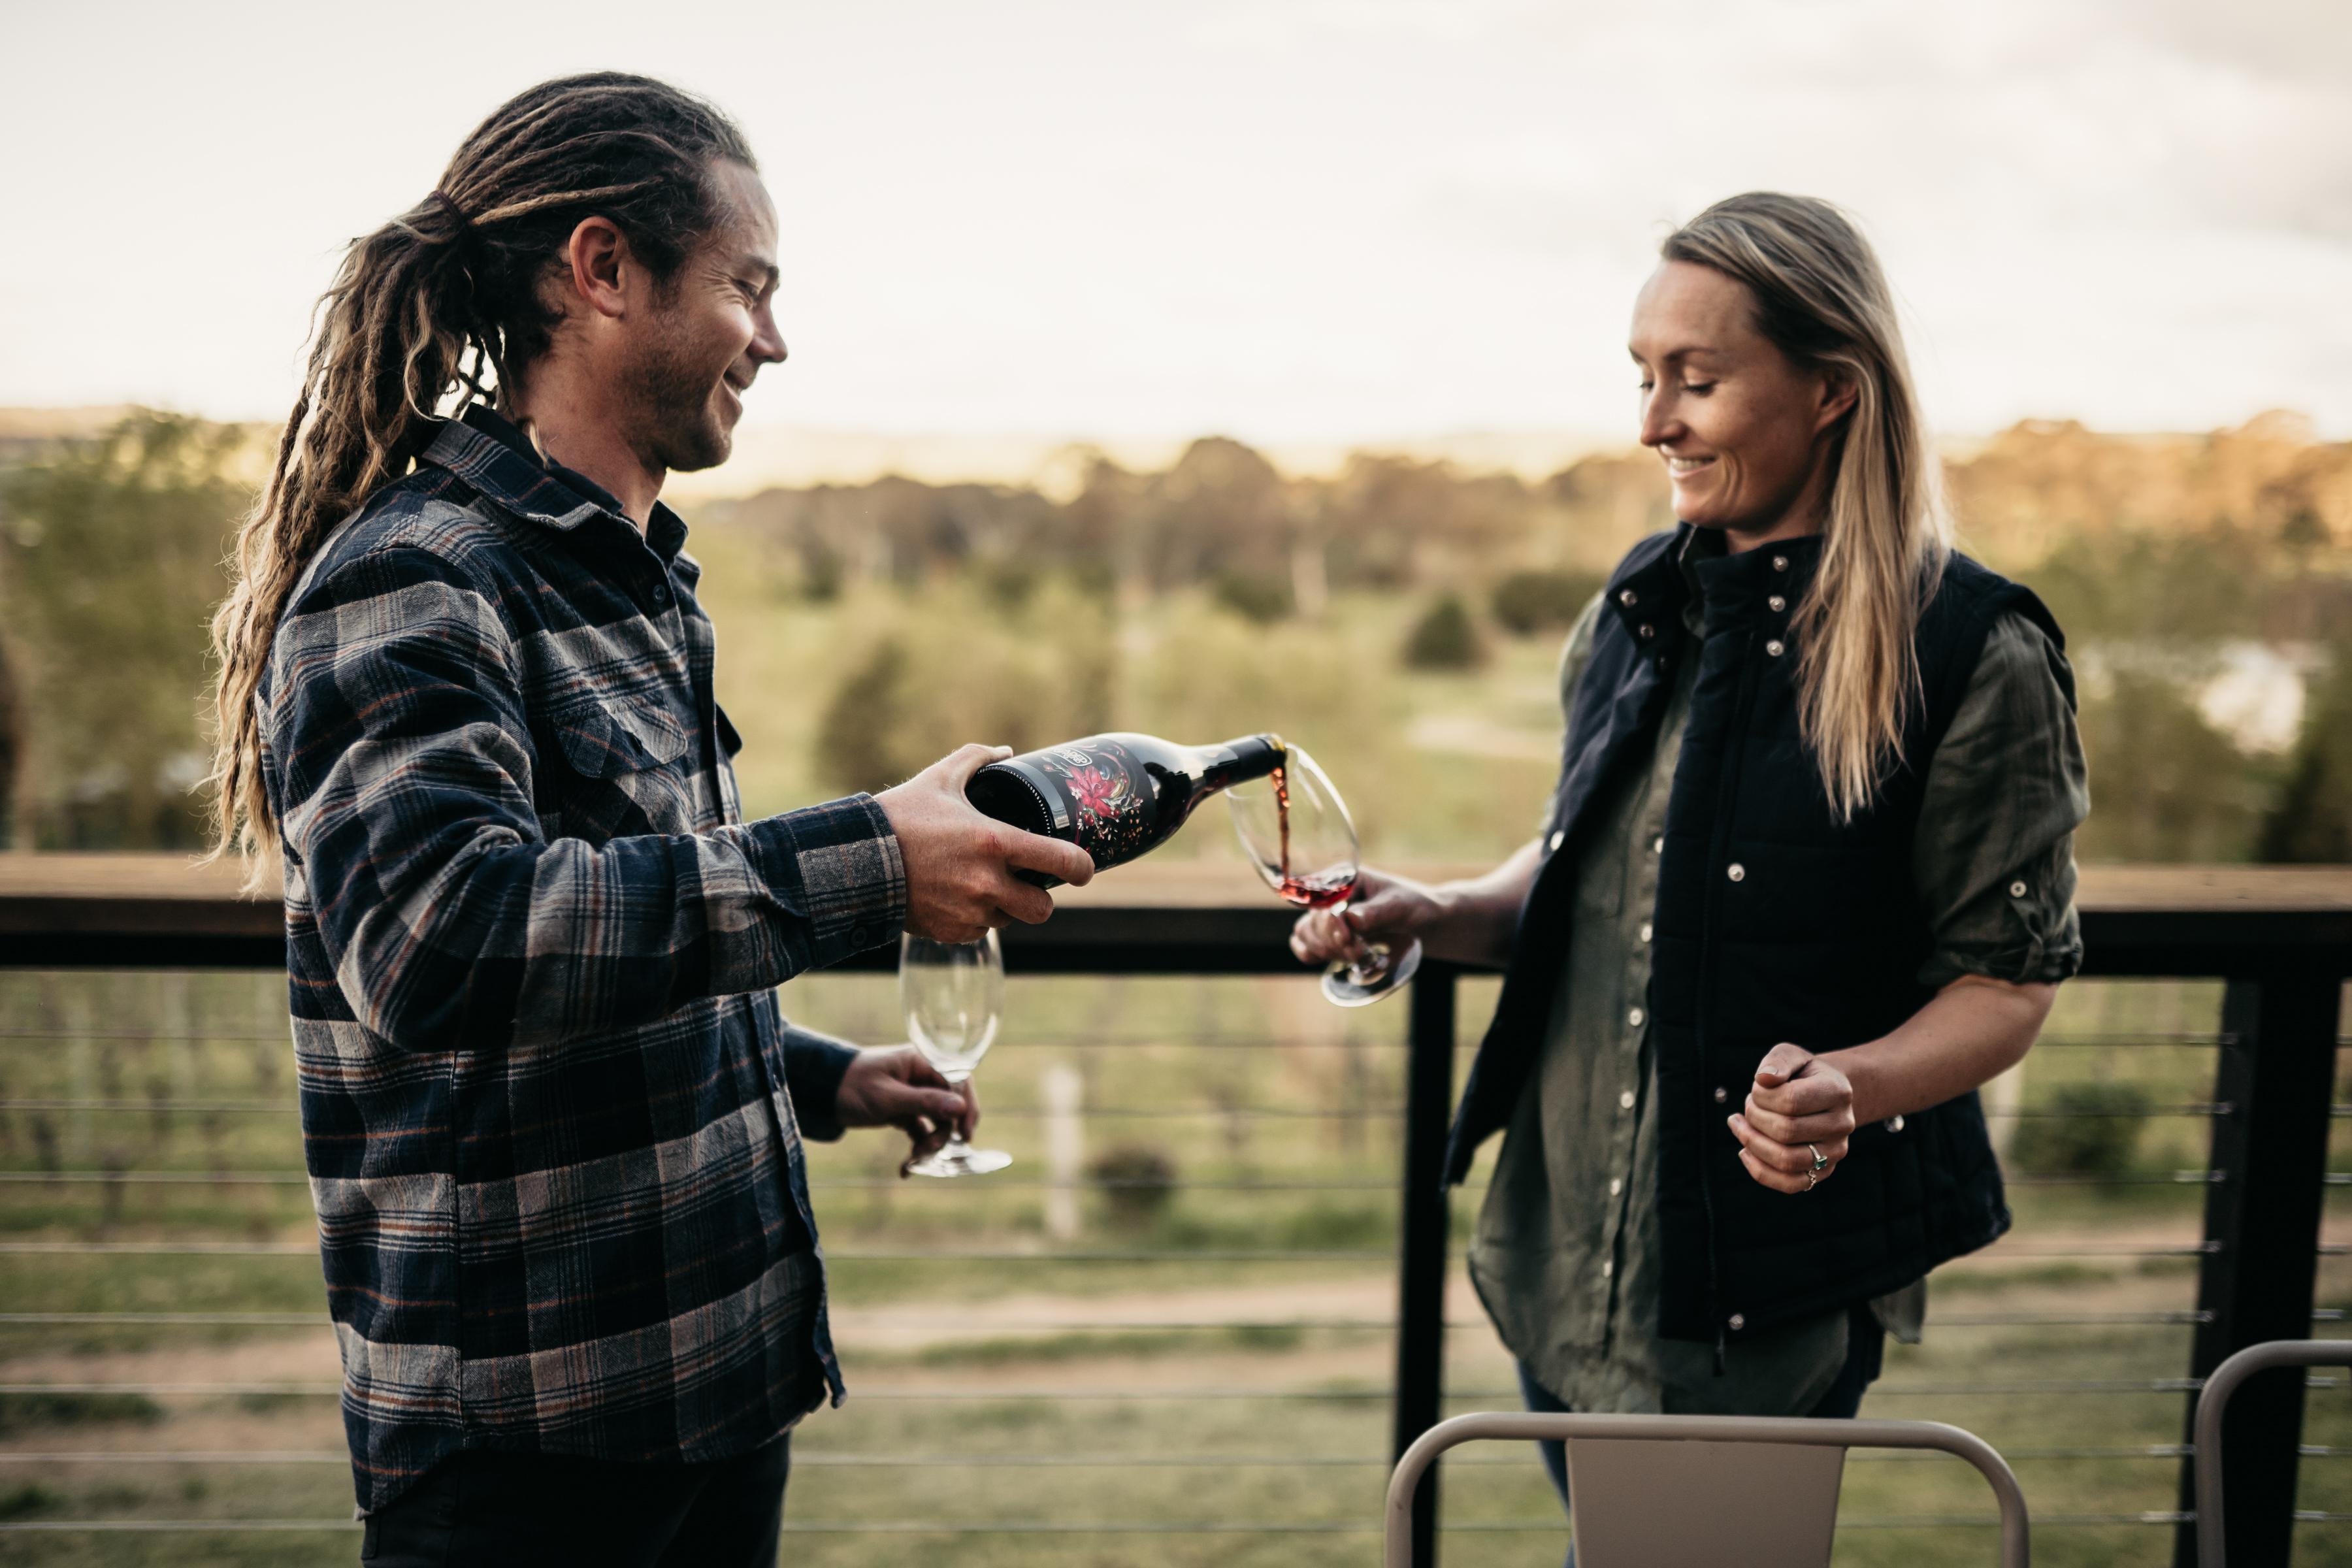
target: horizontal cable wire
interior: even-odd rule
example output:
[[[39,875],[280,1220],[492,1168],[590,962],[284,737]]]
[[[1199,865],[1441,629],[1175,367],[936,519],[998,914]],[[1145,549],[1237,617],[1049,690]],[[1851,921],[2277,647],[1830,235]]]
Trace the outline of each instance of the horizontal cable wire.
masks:
[[[0,1325],[78,1323],[84,1324],[157,1326],[174,1325],[268,1326],[331,1327],[331,1320],[322,1312],[178,1312],[60,1311],[55,1312],[0,1312]]]
[[[898,1454],[852,1452],[796,1452],[792,1459],[794,1468],[1351,1468],[1390,1469],[1395,1461],[1379,1455],[1165,1455],[1040,1454],[1036,1455]],[[180,1451],[135,1450],[0,1452],[0,1464],[159,1464],[280,1466],[350,1464],[346,1450]],[[2138,1447],[2004,1447],[2002,1458],[2016,1462],[2068,1459],[2179,1459],[2194,1452],[2187,1444]],[[1444,1464],[1450,1468],[1523,1468],[1527,1460],[1514,1454],[1465,1452],[1445,1455]],[[1938,1452],[1858,1449],[1848,1452],[1848,1462],[1938,1462],[1954,1457]],[[2306,1445],[2298,1450],[2303,1458],[2352,1458],[2352,1449]]]
[[[1178,1181],[1084,1177],[1064,1182],[1035,1178],[992,1181],[982,1190],[1147,1190],[1171,1193],[1225,1191],[1397,1191],[1402,1176],[1374,1179]],[[308,1173],[287,1170],[246,1172],[73,1170],[69,1171],[0,1171],[0,1184],[268,1184],[308,1185]],[[2056,1185],[2220,1184],[2226,1173],[2209,1170],[2180,1170],[2168,1173],[2004,1173],[2003,1181],[2011,1185]],[[961,1188],[914,1188],[898,1177],[814,1179],[808,1184],[812,1191],[925,1191],[950,1196]],[[2352,1172],[2325,1174],[2326,1185],[2352,1185]],[[1485,1185],[1475,1182],[1464,1184],[1465,1192]]]
[[[1098,1535],[1376,1534],[1385,1528],[1380,1523],[1226,1521],[1146,1522],[844,1521],[787,1520],[781,1521],[784,1534]],[[193,1532],[357,1531],[364,1527],[358,1520],[311,1520],[79,1521],[0,1521],[0,1532]],[[1999,1524],[1998,1516],[1928,1515],[1840,1518],[1838,1529],[1990,1528]],[[2152,1511],[2139,1513],[2036,1515],[2036,1529],[2116,1525],[2174,1525],[2193,1521],[2194,1514]],[[1442,1521],[1439,1533],[1561,1532],[1567,1529],[1564,1520]],[[2352,1521],[2352,1514],[2298,1510],[2297,1522],[2330,1523]]]
[[[1276,1121],[1323,1121],[1359,1118],[1399,1119],[1407,1113],[1402,1105],[1346,1108],[1222,1107],[1188,1108],[1135,1107],[1083,1107],[1080,1116],[1130,1120],[1173,1120],[1211,1118]],[[173,1100],[116,1099],[0,1099],[0,1110],[77,1110],[151,1113],[159,1111],[251,1113],[296,1110],[298,1106],[285,1101],[257,1100]],[[2231,1102],[2197,1102],[2121,1110],[2073,1108],[1985,1109],[1987,1119],[2090,1120],[2139,1120],[2158,1117],[2207,1119],[2232,1114]],[[990,1107],[987,1116],[1028,1119],[1050,1115],[1043,1107]],[[2331,1106],[2331,1115],[2352,1117],[2352,1106]]]

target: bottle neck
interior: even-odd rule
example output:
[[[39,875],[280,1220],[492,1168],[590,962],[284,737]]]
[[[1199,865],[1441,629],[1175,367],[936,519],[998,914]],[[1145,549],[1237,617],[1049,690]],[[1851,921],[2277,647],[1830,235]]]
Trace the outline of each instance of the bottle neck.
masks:
[[[1223,789],[1236,784],[1265,777],[1283,764],[1288,752],[1278,735],[1262,733],[1241,738],[1204,751],[1206,764],[1202,784],[1210,789]]]

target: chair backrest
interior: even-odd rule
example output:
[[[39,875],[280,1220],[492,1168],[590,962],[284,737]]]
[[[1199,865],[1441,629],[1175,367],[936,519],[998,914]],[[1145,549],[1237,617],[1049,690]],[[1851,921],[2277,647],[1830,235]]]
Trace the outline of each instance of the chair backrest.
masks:
[[[2273,1368],[2352,1364],[2352,1341],[2272,1341],[2251,1346],[2231,1354],[2210,1374],[2200,1394],[2195,1418],[2193,1466],[2200,1568],[2221,1568],[2224,1561],[2222,1441],[2223,1420],[2231,1396],[2249,1376]]]
[[[1568,1447],[1578,1568],[1714,1568],[1734,1560],[1746,1568],[1827,1568],[1844,1452],[1849,1447],[1939,1449],[1967,1459],[1986,1476],[2000,1505],[2002,1568],[2029,1568],[2028,1514],[2021,1491],[2007,1464],[1981,1439],[1955,1426],[1927,1422],[1482,1412],[1455,1417],[1433,1426],[1410,1447],[1392,1476],[1387,1500],[1386,1568],[1413,1568],[1411,1505],[1421,1477],[1443,1451],[1462,1442],[1483,1439],[1564,1440]]]

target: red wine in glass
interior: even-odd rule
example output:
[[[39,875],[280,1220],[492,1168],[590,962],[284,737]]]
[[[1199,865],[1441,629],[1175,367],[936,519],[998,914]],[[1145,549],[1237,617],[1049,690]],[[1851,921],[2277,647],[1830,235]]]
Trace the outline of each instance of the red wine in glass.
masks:
[[[1357,834],[1336,788],[1304,749],[1285,745],[1282,763],[1262,780],[1236,783],[1225,791],[1238,837],[1261,878],[1286,902],[1312,909],[1343,910],[1354,894],[1360,869]],[[1359,961],[1335,963],[1325,973],[1321,985],[1327,997],[1339,1005],[1362,1005],[1380,999],[1411,978],[1421,962],[1422,945],[1416,939],[1400,952],[1374,942]]]

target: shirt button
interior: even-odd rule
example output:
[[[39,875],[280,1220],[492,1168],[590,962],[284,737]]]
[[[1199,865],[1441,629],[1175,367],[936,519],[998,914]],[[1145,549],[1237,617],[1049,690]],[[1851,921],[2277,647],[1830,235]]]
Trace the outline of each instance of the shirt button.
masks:
[[[1635,605],[1638,602],[1638,596],[1636,593],[1629,588],[1622,591],[1619,596],[1621,604],[1628,607]]]
[[[1613,1274],[1613,1259],[1603,1261],[1601,1270],[1601,1275],[1604,1279],[1612,1278]]]
[[[1743,865],[1738,863],[1733,863],[1728,866],[1727,873],[1729,879],[1734,882],[1743,881],[1746,874]]]
[[[1745,1324],[1744,1314],[1734,1313],[1727,1319],[1727,1325],[1730,1330],[1737,1331],[1744,1330]]]
[[[652,590],[650,597],[656,605],[667,605],[670,597],[669,590],[665,586],[656,584]]]
[[[1629,1012],[1629,1025],[1638,1028],[1643,1023],[1645,1016],[1643,1009],[1635,1006]]]
[[[1663,836],[1654,838],[1652,848],[1653,853],[1662,854],[1664,846]]]
[[[1612,1196],[1618,1195],[1622,1191],[1622,1179],[1612,1178],[1609,1184],[1609,1191]]]
[[[1777,572],[1784,572],[1788,570],[1790,563],[1788,556],[1776,554],[1771,560],[1772,569]]]
[[[2016,880],[2010,885],[2009,893],[2013,898],[2022,898],[2028,893],[2028,885],[2022,880]]]
[[[1640,927],[1639,939],[1642,943],[1646,944],[1652,942],[1654,928],[1652,922],[1643,922]]]
[[[1777,658],[1781,656],[1785,650],[1785,644],[1780,639],[1771,639],[1767,642],[1765,646],[1768,655]]]
[[[1621,1109],[1629,1110],[1633,1107],[1635,1097],[1633,1090],[1628,1089],[1621,1092],[1619,1099]]]
[[[1558,851],[1564,840],[1564,830],[1556,830],[1549,836],[1549,850]]]
[[[1770,610],[1777,613],[1786,610],[1786,601],[1783,596],[1776,595],[1768,597],[1768,605]]]
[[[1719,1086],[1714,1089],[1714,1099],[1717,1104],[1726,1103],[1727,1100],[1727,1089]]]
[[[862,948],[868,944],[870,934],[869,929],[863,925],[856,925],[852,927],[847,934],[850,944],[855,948]]]

